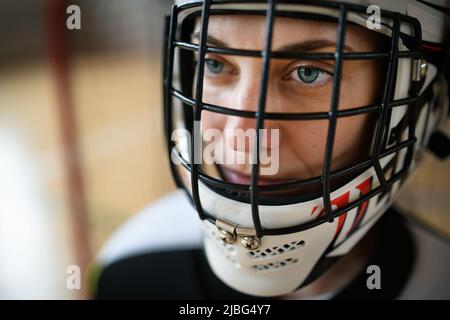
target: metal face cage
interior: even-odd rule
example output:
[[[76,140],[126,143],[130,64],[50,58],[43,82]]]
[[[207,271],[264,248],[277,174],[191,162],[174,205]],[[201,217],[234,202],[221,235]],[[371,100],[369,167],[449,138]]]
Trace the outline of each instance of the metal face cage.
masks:
[[[314,178],[273,185],[258,186],[260,167],[260,136],[256,136],[255,154],[258,160],[252,166],[251,185],[241,185],[219,180],[205,174],[194,160],[194,152],[190,152],[190,161],[182,161],[181,165],[190,173],[190,183],[189,188],[183,183],[175,164],[170,160],[171,170],[178,187],[183,187],[188,194],[201,219],[207,219],[215,224],[215,217],[203,209],[199,191],[199,181],[216,192],[223,194],[224,189],[232,193],[231,198],[251,204],[252,219],[256,236],[277,235],[302,231],[334,219],[344,213],[359,206],[373,197],[389,190],[393,183],[403,180],[411,165],[416,141],[415,130],[416,119],[423,104],[419,95],[422,79],[411,79],[408,97],[394,100],[398,63],[399,59],[409,59],[413,62],[421,61],[421,30],[419,21],[414,18],[381,9],[381,16],[392,23],[384,25],[390,30],[388,52],[343,52],[348,15],[352,13],[367,17],[366,7],[352,4],[321,1],[295,1],[295,4],[335,10],[338,16],[329,16],[300,11],[285,11],[277,9],[279,4],[289,4],[293,5],[293,1],[222,1],[204,0],[173,7],[166,19],[166,29],[164,59],[164,108],[165,130],[169,160],[175,146],[171,138],[174,122],[173,104],[176,99],[185,110],[184,125],[192,131],[194,121],[201,121],[202,110],[227,115],[256,119],[256,132],[263,128],[265,120],[289,121],[294,120],[328,120],[328,129],[322,174]],[[334,60],[334,74],[331,97],[331,103],[328,112],[302,113],[277,113],[265,111],[270,61],[275,58],[280,59]],[[258,57],[262,59],[262,67],[257,111],[236,110],[228,107],[204,103],[202,99],[205,56],[208,52],[249,57]],[[336,49],[334,53],[288,52],[271,51],[274,21],[277,16],[284,16],[301,19],[324,19],[337,22]],[[316,220],[294,226],[270,229],[262,227],[259,212],[259,205],[263,202],[269,205],[279,205],[281,201],[274,199],[265,199],[262,193],[272,191],[280,191],[307,186],[320,183],[321,195],[325,214]],[[343,110],[338,110],[343,60],[386,60],[387,71],[379,104],[364,106]],[[212,15],[250,14],[265,16],[265,36],[263,50],[247,50],[207,46],[206,41],[209,20]],[[331,172],[331,162],[337,122],[338,118],[371,113],[376,118],[371,155],[364,160],[342,169]],[[370,168],[374,169],[379,185],[357,199],[333,211],[331,195],[333,185],[331,180],[362,172]],[[380,160],[388,155],[396,154],[403,150],[406,154],[402,169],[386,179]],[[184,29],[189,11],[191,16],[200,17],[200,38],[198,44],[191,43]],[[400,106],[407,106],[407,112],[396,129],[389,130],[390,117],[393,109]],[[246,3],[266,5],[264,9],[244,10],[239,7],[233,9],[222,7],[214,8],[215,4],[242,5]],[[176,72],[180,73],[182,89],[177,89],[174,85]],[[194,51],[198,55],[197,73],[192,72]],[[401,142],[398,135],[407,128],[407,139]],[[180,50],[179,66],[175,66],[176,47]],[[196,150],[194,135],[191,135],[190,150]],[[399,50],[399,39],[408,50]],[[291,203],[300,202],[301,198],[294,196]],[[195,87],[194,98],[188,93]],[[244,193],[247,197],[239,198]]]

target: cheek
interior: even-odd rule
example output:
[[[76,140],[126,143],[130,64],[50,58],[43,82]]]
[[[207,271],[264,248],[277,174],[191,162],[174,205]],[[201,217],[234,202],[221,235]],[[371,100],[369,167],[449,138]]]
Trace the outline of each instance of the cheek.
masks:
[[[382,81],[381,76],[377,70],[381,68],[378,63],[371,61],[366,61],[353,64],[349,64],[347,70],[354,70],[349,73],[347,78],[342,81],[340,93],[340,109],[346,109],[360,107],[378,103],[381,92],[380,88]]]
[[[210,85],[209,86],[205,80],[205,84],[203,88],[203,102],[207,104],[218,105],[218,106],[229,107],[232,102],[230,98],[230,93],[228,89]],[[201,117],[201,123],[202,129],[214,129],[223,130],[225,126],[227,120],[227,116],[217,113],[209,111],[203,110]]]
[[[327,139],[328,125],[328,121],[306,121],[301,123],[293,123],[283,126],[280,137],[281,141],[280,160],[290,166],[296,163],[301,163],[308,168],[314,176],[321,175]],[[371,132],[369,132],[370,124],[369,115],[358,116],[339,119],[337,124],[333,150],[332,170],[336,170],[355,163],[363,158],[367,155],[370,142]]]
[[[203,88],[203,102],[210,104],[218,105],[222,106],[226,106],[230,105],[230,95],[228,89],[223,86],[221,88],[220,86],[208,85],[206,79]]]
[[[208,129],[217,129],[221,131],[224,129],[226,122],[226,117],[223,115],[216,113],[208,111],[202,111],[201,121],[201,125],[202,131],[204,131]]]
[[[323,161],[327,133],[328,121],[319,120],[317,121],[296,121],[282,127],[280,139],[282,152],[281,153],[286,155],[291,154],[295,155],[295,158],[305,164],[309,168],[314,171],[315,168],[320,168]]]
[[[332,164],[336,167],[341,167],[346,165],[353,164],[368,155],[370,144],[370,140],[372,136],[372,117],[369,115],[361,115],[339,119],[337,124],[335,142],[333,153],[333,158],[337,160]]]

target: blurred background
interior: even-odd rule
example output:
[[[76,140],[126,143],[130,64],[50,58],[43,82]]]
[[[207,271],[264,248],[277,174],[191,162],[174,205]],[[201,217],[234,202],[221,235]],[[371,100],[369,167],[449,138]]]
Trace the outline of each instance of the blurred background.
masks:
[[[2,0],[0,6],[0,162],[0,298],[77,298],[86,296],[85,290],[66,290],[66,267],[73,264],[80,265],[83,272],[109,235],[127,218],[153,200],[173,189],[163,143],[161,100],[161,60],[164,16],[171,4],[169,0],[88,0],[82,1]],[[81,30],[67,30],[66,25],[66,7],[76,3],[81,9]]]
[[[88,266],[108,237],[128,218],[154,200],[174,189],[165,154],[162,127],[161,92],[161,60],[164,15],[171,5],[171,0],[86,0],[82,1],[46,0],[2,0],[0,6],[0,299],[89,298],[88,291],[83,283],[81,290],[69,290],[66,285],[68,265],[80,265],[83,279]],[[428,156],[425,162],[408,183],[399,201],[399,205],[407,208],[407,216],[419,221],[444,237],[450,238],[450,164]],[[66,25],[66,7],[76,3],[81,9],[81,30],[67,30]]]

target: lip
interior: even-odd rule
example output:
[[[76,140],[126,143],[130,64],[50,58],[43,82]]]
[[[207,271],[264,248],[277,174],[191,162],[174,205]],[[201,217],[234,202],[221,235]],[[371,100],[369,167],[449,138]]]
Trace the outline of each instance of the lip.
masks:
[[[225,167],[221,166],[221,171],[223,175],[225,180],[232,183],[244,185],[250,185],[251,183],[251,176],[247,174],[243,174]],[[280,184],[288,182],[293,180],[270,179],[264,178],[260,176],[259,175],[258,184],[259,186],[268,185]]]

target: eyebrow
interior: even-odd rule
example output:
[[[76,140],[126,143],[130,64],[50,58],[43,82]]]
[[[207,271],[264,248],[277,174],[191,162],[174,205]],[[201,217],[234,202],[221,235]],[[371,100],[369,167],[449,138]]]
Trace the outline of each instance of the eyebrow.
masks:
[[[273,51],[283,51],[281,52],[289,51],[298,52],[311,51],[331,47],[336,47],[336,42],[326,39],[311,39],[313,40],[308,40],[296,43],[284,45]],[[214,46],[227,48],[230,47],[228,44],[212,36],[207,35],[207,43]],[[355,50],[351,47],[344,45],[343,50],[349,52],[354,52]],[[192,38],[199,40],[200,38],[200,32],[196,32],[192,34]]]

